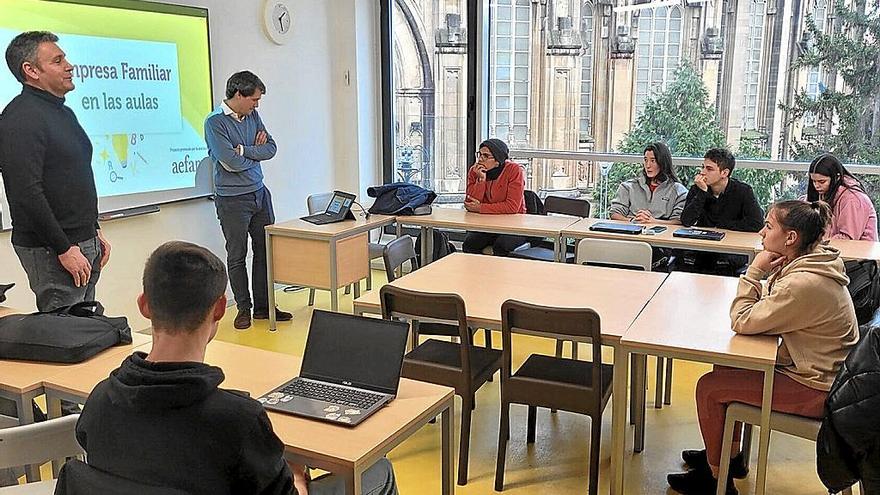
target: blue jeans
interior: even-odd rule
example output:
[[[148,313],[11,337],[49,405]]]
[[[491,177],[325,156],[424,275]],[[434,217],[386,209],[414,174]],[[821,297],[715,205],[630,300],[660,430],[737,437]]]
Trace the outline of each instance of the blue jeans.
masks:
[[[256,192],[234,196],[215,196],[215,205],[226,243],[228,273],[237,308],[241,310],[252,310],[256,314],[260,313],[269,314],[265,234],[264,227],[274,223],[275,219],[269,189],[264,187]],[[253,302],[249,289],[246,263],[248,234],[250,235],[253,254],[252,271]]]
[[[84,301],[95,300],[95,288],[100,275],[100,260],[102,256],[102,248],[98,237],[77,243],[79,248],[92,267],[88,283],[81,287],[76,287],[72,276],[61,264],[56,253],[52,249],[45,247],[31,247],[13,246],[28,279],[29,285],[36,297],[38,311],[51,311],[61,307],[69,306]]]

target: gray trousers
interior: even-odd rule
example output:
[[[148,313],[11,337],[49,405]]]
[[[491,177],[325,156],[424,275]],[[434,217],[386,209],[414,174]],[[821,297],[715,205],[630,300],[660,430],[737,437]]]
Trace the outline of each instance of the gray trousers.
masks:
[[[398,493],[392,465],[384,456],[362,474],[362,495],[397,495]],[[345,479],[335,475],[326,475],[311,481],[308,486],[309,495],[345,495]]]
[[[91,263],[92,269],[89,281],[85,286],[76,287],[72,276],[61,264],[56,253],[48,247],[31,247],[13,246],[28,279],[29,285],[36,297],[38,311],[51,311],[61,307],[72,305],[84,301],[95,299],[95,288],[100,275],[100,260],[103,253],[99,238],[95,237],[77,244],[87,260]]]
[[[216,196],[214,201],[218,217],[226,243],[228,273],[237,308],[241,310],[253,310],[254,314],[269,314],[265,234],[265,226],[275,223],[270,191],[265,187],[255,192],[236,196]],[[248,249],[248,237],[250,237],[253,257],[251,271],[252,279],[253,301],[248,285],[248,274],[246,264]]]

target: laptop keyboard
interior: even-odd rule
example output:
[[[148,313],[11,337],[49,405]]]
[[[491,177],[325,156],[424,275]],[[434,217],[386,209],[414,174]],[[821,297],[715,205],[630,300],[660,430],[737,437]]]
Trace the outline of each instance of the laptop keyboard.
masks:
[[[338,387],[332,385],[306,381],[304,380],[297,380],[284,387],[280,392],[287,395],[294,395],[306,398],[330,402],[362,409],[368,409],[373,406],[383,398],[383,395],[362,391]]]

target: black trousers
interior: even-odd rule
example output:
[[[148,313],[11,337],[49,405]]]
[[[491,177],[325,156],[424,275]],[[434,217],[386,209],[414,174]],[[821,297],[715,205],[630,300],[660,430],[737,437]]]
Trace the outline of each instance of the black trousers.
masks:
[[[523,236],[511,235],[493,234],[477,232],[468,232],[462,246],[463,253],[480,254],[485,247],[492,246],[495,255],[502,256],[506,256],[518,247],[528,242],[528,237]]]

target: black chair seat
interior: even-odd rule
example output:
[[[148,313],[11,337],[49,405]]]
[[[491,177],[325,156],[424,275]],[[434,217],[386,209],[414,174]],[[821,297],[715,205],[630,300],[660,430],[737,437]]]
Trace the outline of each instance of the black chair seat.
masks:
[[[558,358],[551,356],[532,354],[515,373],[512,378],[525,378],[573,385],[588,388],[592,386],[592,377],[593,367],[592,362]],[[604,392],[610,388],[613,376],[613,365],[602,364],[602,387]]]
[[[460,344],[430,339],[421,344],[406,355],[404,359],[427,362],[451,368],[461,369],[461,355]],[[498,350],[472,347],[471,354],[472,358],[471,367],[471,374],[474,378],[496,365],[501,358],[502,352]]]

